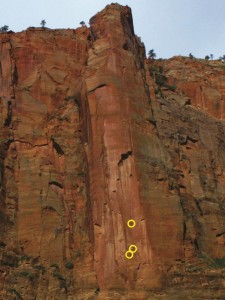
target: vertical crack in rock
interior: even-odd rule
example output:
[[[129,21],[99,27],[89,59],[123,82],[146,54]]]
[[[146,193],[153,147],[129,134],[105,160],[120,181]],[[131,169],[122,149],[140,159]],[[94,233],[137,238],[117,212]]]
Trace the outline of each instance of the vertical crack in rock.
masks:
[[[4,126],[9,127],[12,119],[12,102],[10,101],[8,101],[7,106],[8,106],[7,111],[7,116],[4,123]]]
[[[18,83],[18,78],[19,80],[18,75],[18,73],[16,63],[14,66],[13,75],[12,82],[15,87]]]

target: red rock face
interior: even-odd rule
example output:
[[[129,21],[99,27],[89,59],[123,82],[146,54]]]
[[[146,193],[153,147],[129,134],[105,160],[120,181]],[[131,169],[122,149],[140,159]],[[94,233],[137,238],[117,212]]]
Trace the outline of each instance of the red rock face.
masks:
[[[134,34],[131,9],[112,3],[90,20],[90,29],[85,27],[74,30],[29,29],[18,34],[1,34],[0,39],[0,91],[1,103],[0,158],[1,176],[0,213],[0,294],[2,299],[22,298],[27,299],[145,299],[176,299],[186,298],[199,299],[200,294],[209,299],[224,297],[224,288],[215,293],[217,285],[224,286],[222,274],[224,252],[224,165],[223,124],[219,119],[223,118],[223,71],[220,64],[176,58],[166,61],[145,61],[144,46]],[[131,259],[126,258],[125,253],[133,243],[138,248]],[[127,222],[132,218],[137,225],[129,229]],[[201,71],[201,79],[198,79],[196,70]],[[211,284],[206,292],[204,286]],[[209,279],[213,271],[214,279]]]
[[[151,114],[148,94],[145,89],[146,84],[140,59],[136,50],[138,46],[132,34],[132,26],[127,18],[127,12],[125,7],[122,16],[122,24],[126,24],[126,33],[121,24],[121,11],[116,5],[111,7],[94,17],[91,22],[94,33],[97,37],[89,54],[88,65],[86,78],[92,132],[91,159],[89,163],[90,169],[90,194],[93,206],[93,219],[96,239],[95,246],[95,262],[101,288],[109,287],[139,288],[158,287],[162,284],[159,279],[161,275],[156,264],[158,257],[163,256],[163,259],[182,256],[180,244],[182,237],[182,231],[175,229],[173,233],[168,226],[170,222],[177,222],[178,228],[182,228],[182,213],[177,196],[169,195],[165,202],[158,199],[152,191],[154,186],[150,181],[146,182],[144,177],[150,170],[148,160],[152,148],[150,139],[151,131],[151,126],[148,119]],[[124,255],[130,244],[137,244],[138,250],[133,260],[127,260]],[[166,203],[171,198],[171,206],[163,209],[166,215],[160,229],[157,225],[159,211]],[[164,239],[167,254],[160,244],[156,246],[155,239],[159,233]],[[129,219],[133,219],[138,223],[132,230],[126,224]],[[169,246],[171,242],[176,245],[176,249],[171,251]],[[152,247],[156,248],[153,254]],[[158,227],[157,234],[154,230]],[[104,33],[100,30],[104,28]],[[127,45],[125,50],[123,45]],[[161,217],[164,212],[160,212]]]
[[[166,72],[169,79],[175,85],[181,90],[187,94],[192,100],[191,104],[199,109],[208,113],[208,114],[220,119],[224,119],[225,99],[224,70],[223,63],[218,61],[209,61],[204,63],[204,60],[200,61],[185,58],[177,57],[176,58],[169,60],[165,63]]]
[[[88,40],[89,30],[83,28],[76,31],[70,30],[53,31],[45,30],[30,30],[11,36],[3,35],[1,45],[2,71],[1,83],[2,129],[8,133],[2,141],[2,146],[6,145],[7,149],[4,153],[3,161],[4,167],[3,181],[4,203],[3,209],[7,222],[5,242],[7,251],[13,251],[20,255],[36,259],[38,264],[44,268],[57,264],[62,274],[65,263],[77,261],[76,272],[76,287],[82,285],[83,280],[90,286],[96,286],[95,272],[92,267],[92,259],[93,251],[90,239],[92,235],[92,225],[89,219],[87,186],[85,178],[87,169],[85,152],[82,143],[80,119],[80,109],[84,83],[83,78],[84,68],[87,58]],[[51,277],[57,282],[52,284],[57,289],[60,280],[54,279],[54,270]],[[36,290],[36,294],[43,299],[45,292]],[[32,276],[40,276],[32,270],[28,268]],[[52,297],[52,291],[48,291],[47,297]],[[28,297],[32,297],[32,292],[28,289]],[[13,278],[16,274],[10,273],[9,278]],[[85,264],[86,274],[82,273]],[[64,297],[64,290],[59,298]]]

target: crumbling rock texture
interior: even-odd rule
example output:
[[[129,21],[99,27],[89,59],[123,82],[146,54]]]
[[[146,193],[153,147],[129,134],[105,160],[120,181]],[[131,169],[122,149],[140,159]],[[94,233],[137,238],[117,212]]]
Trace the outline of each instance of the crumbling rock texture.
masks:
[[[90,29],[85,26],[74,30],[55,30],[32,28],[20,33],[0,34],[0,171],[0,299],[93,299],[225,299],[225,250],[224,245],[225,223],[225,178],[224,87],[225,70],[222,62],[197,60],[180,57],[156,61],[146,59],[144,46],[134,32],[130,7],[111,4],[90,20]],[[126,259],[125,254],[131,244],[135,244],[138,250],[132,259]],[[129,228],[126,223],[130,218],[136,221],[135,228]]]

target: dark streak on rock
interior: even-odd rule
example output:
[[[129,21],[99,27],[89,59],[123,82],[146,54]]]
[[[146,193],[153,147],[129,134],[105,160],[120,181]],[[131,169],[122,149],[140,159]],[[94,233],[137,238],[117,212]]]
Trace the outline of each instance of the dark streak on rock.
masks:
[[[9,127],[10,123],[11,123],[12,115],[12,102],[10,101],[8,101],[8,107],[7,116],[5,120],[4,125],[5,127]]]
[[[53,143],[53,146],[56,151],[59,155],[64,155],[64,152],[61,147],[57,142],[55,142],[54,138],[51,139]]]
[[[49,185],[54,185],[62,189],[63,189],[63,185],[60,183],[55,181],[51,181],[50,180]]]
[[[132,151],[127,151],[129,152],[123,153],[121,154],[121,158],[118,163],[118,165],[121,165],[124,160],[128,159],[129,156],[132,156]]]

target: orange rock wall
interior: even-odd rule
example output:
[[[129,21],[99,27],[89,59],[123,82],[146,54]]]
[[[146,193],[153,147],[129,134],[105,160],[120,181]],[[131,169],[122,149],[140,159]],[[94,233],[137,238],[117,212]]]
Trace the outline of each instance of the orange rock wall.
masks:
[[[78,30],[63,30],[59,31],[41,30],[30,30],[11,36],[3,35],[1,42],[1,94],[2,132],[8,132],[2,141],[2,147],[7,147],[3,159],[4,166],[3,170],[4,202],[3,211],[7,221],[5,242],[7,251],[11,251],[37,259],[39,264],[45,267],[56,264],[63,269],[65,261],[73,261],[76,267],[70,276],[77,276],[72,286],[80,287],[84,280],[88,286],[96,285],[95,273],[92,267],[93,248],[90,240],[93,235],[89,216],[87,187],[85,178],[87,171],[86,157],[82,140],[81,117],[80,110],[82,94],[85,87],[84,74],[84,68],[87,58],[88,40],[89,30],[83,28]],[[49,297],[56,295],[50,290],[47,294],[44,290],[37,291],[40,298],[44,299],[43,292]],[[9,273],[10,278],[17,275]],[[83,274],[84,265],[87,273]],[[45,283],[45,288],[52,283]],[[28,288],[28,298],[30,292]],[[64,297],[64,293],[59,297]]]
[[[139,182],[139,173],[138,156],[141,155],[141,148],[144,144],[143,135],[137,122],[137,118],[144,124],[149,108],[149,98],[145,90],[145,78],[137,52],[138,46],[132,31],[132,25],[127,17],[130,11],[125,8],[121,19],[121,10],[116,6],[110,8],[91,19],[92,30],[97,38],[89,51],[88,64],[86,74],[86,79],[90,117],[91,137],[90,150],[92,154],[89,161],[90,179],[90,194],[93,210],[93,215],[95,243],[95,262],[100,288],[146,288],[150,285],[160,285],[154,277],[158,277],[155,268],[149,235],[149,218],[151,214],[149,206],[141,196],[141,182]],[[139,248],[133,260],[127,260],[124,255],[130,244],[134,244]],[[128,219],[134,219],[138,224],[131,230],[127,225]],[[122,25],[122,23],[126,27],[126,33]],[[150,148],[148,141],[146,146]]]
[[[112,3],[90,20],[90,28],[82,27],[75,30],[55,30],[32,28],[20,33],[0,35],[0,172],[0,294],[2,299],[93,299],[177,299],[185,298],[198,299],[199,293],[208,299],[224,297],[223,273],[218,269],[211,281],[210,265],[225,256],[224,243],[224,172],[225,160],[223,112],[224,91],[222,82],[225,75],[222,65],[179,58],[162,61],[149,61],[145,59],[144,46],[134,34],[131,9]],[[138,250],[132,259],[126,259],[125,254],[131,244],[135,244]],[[163,66],[160,73],[167,78],[167,85],[160,84],[156,79],[158,70]],[[127,226],[128,219],[136,220],[136,226],[132,229]],[[176,90],[170,88],[171,84],[176,85]],[[215,293],[218,284],[221,288]]]
[[[224,69],[224,63],[219,61],[210,61],[190,59],[181,57],[175,57],[163,63],[167,75],[170,81],[189,96],[192,100],[191,104],[201,110],[206,112],[210,115],[222,120],[225,118],[224,112],[225,110],[225,86],[224,82],[225,78]]]

